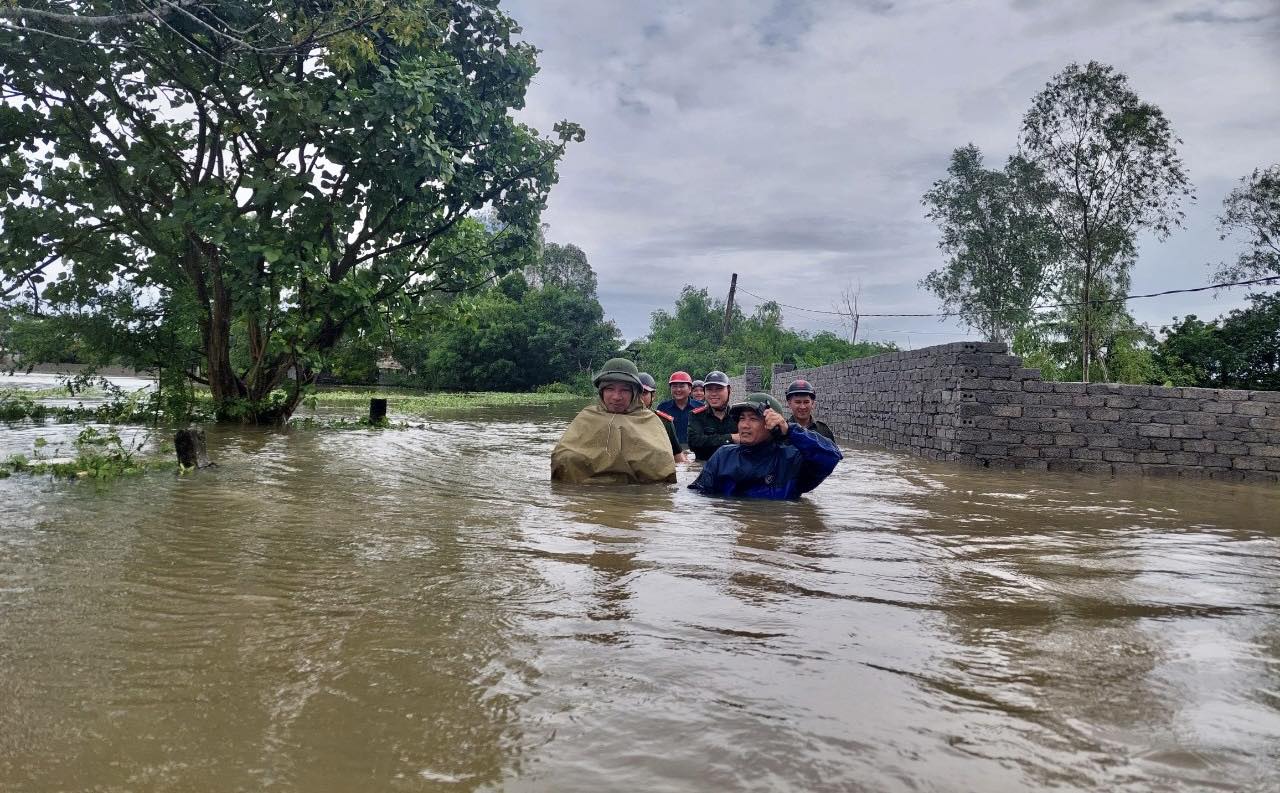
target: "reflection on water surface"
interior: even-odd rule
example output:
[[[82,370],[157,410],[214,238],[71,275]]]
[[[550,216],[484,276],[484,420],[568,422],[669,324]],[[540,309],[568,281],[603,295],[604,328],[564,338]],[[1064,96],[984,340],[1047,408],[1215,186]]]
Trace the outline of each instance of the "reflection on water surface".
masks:
[[[567,487],[547,482],[549,451],[568,416],[508,409],[433,417],[420,429],[380,432],[210,430],[210,447],[221,467],[186,479],[161,475],[94,487],[19,477],[0,482],[0,786],[4,790],[730,790],[1088,790],[1275,789],[1280,779],[1280,494],[1267,487],[983,472],[855,448],[823,487],[799,503],[714,500],[674,487]],[[22,446],[43,429],[6,428],[0,446]]]

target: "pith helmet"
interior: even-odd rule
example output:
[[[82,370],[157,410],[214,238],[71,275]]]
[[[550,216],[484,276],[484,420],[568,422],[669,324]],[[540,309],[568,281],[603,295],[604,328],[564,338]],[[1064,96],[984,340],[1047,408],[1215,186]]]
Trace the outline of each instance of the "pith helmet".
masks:
[[[684,371],[676,371],[669,377],[668,385],[679,383],[692,384],[692,379],[688,373]]]
[[[616,382],[624,383],[638,388],[642,385],[639,371],[635,363],[625,358],[612,358],[605,362],[601,370],[593,380],[593,385],[598,391],[605,383]]]
[[[705,386],[705,382],[703,380],[695,379],[692,384],[694,389],[700,388]]]
[[[721,385],[726,387],[730,387],[730,380],[724,372],[718,370],[714,370],[707,374],[704,383],[706,385]]]
[[[638,377],[642,390],[648,392],[656,392],[656,382],[652,375],[646,372],[640,372]]]
[[[788,386],[785,393],[785,397],[789,399],[793,396],[802,395],[806,395],[816,399],[816,392],[812,385],[806,380],[801,379],[797,379]]]
[[[781,414],[783,410],[782,404],[773,396],[764,392],[756,392],[749,395],[743,400],[734,404],[730,409],[729,414],[732,419],[736,421],[743,410],[751,410],[762,416],[766,409],[771,409]]]

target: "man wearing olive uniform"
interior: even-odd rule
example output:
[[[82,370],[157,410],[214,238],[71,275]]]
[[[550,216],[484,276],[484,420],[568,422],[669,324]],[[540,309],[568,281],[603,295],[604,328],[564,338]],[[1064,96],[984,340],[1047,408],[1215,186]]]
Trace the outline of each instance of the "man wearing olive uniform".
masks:
[[[730,384],[727,375],[720,371],[712,371],[705,377],[704,384],[706,404],[694,410],[690,418],[689,433],[689,446],[697,460],[707,461],[719,447],[738,442],[736,420],[731,417],[729,411]]]
[[[674,462],[687,462],[687,457],[676,437],[672,417],[667,413],[653,409],[653,402],[656,392],[656,382],[652,375],[646,372],[640,372],[639,377],[641,385],[641,393],[640,398],[643,405],[656,413],[662,420],[672,447]]]
[[[835,437],[828,425],[813,416],[813,410],[816,404],[816,391],[808,381],[799,379],[792,382],[785,391],[786,402],[791,414],[790,421],[807,430],[821,435],[834,443]]]

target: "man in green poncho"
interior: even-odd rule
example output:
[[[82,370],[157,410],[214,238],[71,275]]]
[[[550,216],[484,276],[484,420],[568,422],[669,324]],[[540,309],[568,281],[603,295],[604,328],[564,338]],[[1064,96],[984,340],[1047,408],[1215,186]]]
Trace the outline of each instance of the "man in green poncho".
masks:
[[[625,483],[676,482],[674,459],[668,437],[660,418],[642,404],[639,371],[633,362],[618,357],[607,361],[593,381],[599,399],[578,413],[553,449],[551,463],[553,480],[571,482],[600,481]]]

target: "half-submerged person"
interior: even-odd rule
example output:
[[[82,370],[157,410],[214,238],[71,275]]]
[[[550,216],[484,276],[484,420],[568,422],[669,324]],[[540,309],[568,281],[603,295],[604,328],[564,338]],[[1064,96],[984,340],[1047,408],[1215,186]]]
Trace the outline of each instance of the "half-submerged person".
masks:
[[[657,414],[645,407],[640,398],[642,385],[636,365],[627,359],[616,358],[608,360],[593,381],[599,399],[578,413],[551,452],[552,480],[576,483],[589,481],[626,483],[675,482],[676,478],[672,446],[662,421]]]
[[[769,394],[757,392],[731,407],[730,413],[738,422],[737,443],[717,449],[690,488],[707,494],[775,499],[794,499],[816,488],[833,470],[843,456],[838,448],[823,436],[786,421],[782,415],[782,404]]]

